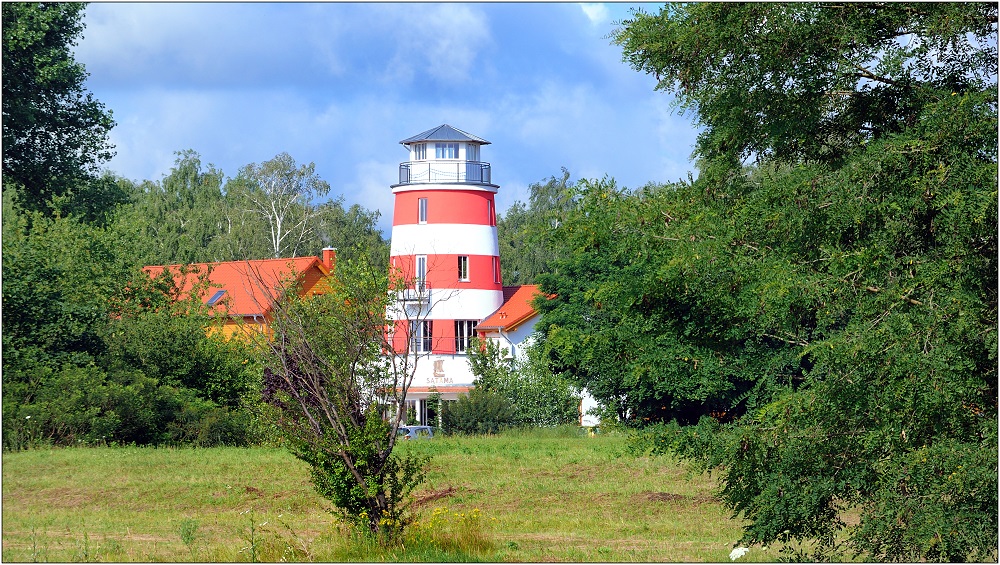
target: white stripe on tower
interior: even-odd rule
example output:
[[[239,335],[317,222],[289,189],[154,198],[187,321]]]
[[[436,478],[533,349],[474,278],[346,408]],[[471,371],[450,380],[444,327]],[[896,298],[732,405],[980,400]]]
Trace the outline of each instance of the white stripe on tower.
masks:
[[[394,225],[392,230],[390,256],[421,254],[447,254],[499,256],[497,228],[495,226],[468,224],[417,224]]]

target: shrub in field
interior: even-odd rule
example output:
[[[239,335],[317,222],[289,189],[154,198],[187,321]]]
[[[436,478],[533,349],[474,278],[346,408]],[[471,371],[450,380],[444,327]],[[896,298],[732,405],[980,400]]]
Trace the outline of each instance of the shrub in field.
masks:
[[[331,501],[346,520],[385,544],[397,543],[408,521],[408,499],[413,489],[423,481],[426,458],[410,454],[400,456],[393,453],[399,424],[405,412],[404,399],[416,369],[416,358],[403,353],[394,354],[392,337],[385,329],[393,324],[387,315],[393,308],[390,279],[376,261],[340,261],[335,277],[329,278],[331,292],[303,299],[291,292],[274,304],[273,337],[261,342],[265,366],[263,399],[269,406],[292,454],[310,465],[315,490]]]
[[[443,408],[442,421],[444,429],[449,433],[484,434],[492,434],[515,425],[516,417],[514,410],[509,403],[508,399],[488,388],[482,387],[476,387],[467,394],[462,395],[454,402],[445,403]]]

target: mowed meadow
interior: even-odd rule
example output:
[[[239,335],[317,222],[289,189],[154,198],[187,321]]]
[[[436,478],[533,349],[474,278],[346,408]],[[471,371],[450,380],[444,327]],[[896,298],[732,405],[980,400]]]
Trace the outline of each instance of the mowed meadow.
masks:
[[[312,490],[307,466],[279,448],[158,449],[129,447],[46,449],[4,454],[2,469],[3,561],[637,561],[728,561],[740,527],[714,496],[714,480],[666,457],[637,457],[627,452],[627,438],[614,434],[585,437],[566,429],[510,433],[486,437],[445,437],[399,444],[399,448],[431,455],[428,479],[414,495],[416,523],[409,528],[403,547],[382,548],[352,534],[329,512],[331,505]],[[739,561],[775,560],[778,552],[756,548]]]

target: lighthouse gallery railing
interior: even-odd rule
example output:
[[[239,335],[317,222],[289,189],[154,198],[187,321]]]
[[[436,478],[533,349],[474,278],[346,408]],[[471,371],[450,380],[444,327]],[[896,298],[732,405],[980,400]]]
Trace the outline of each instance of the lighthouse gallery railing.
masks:
[[[430,161],[415,161],[401,163],[399,167],[399,184],[409,184],[449,182],[491,183],[491,167],[489,163],[472,161],[449,161],[434,160]]]

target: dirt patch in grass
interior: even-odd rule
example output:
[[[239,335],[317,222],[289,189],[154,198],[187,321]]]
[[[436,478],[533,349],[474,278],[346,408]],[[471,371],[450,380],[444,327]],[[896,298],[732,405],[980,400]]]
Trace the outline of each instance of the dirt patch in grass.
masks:
[[[416,497],[413,503],[415,507],[420,507],[435,501],[452,496],[458,491],[453,485],[442,489],[433,490],[425,494]]]
[[[717,504],[721,502],[716,496],[700,494],[698,495],[685,495],[673,493],[648,491],[645,491],[632,497],[633,501],[644,502],[681,502],[695,504]]]
[[[264,491],[259,488],[248,485],[244,487],[245,493],[254,495],[257,498],[262,498],[264,495]]]

